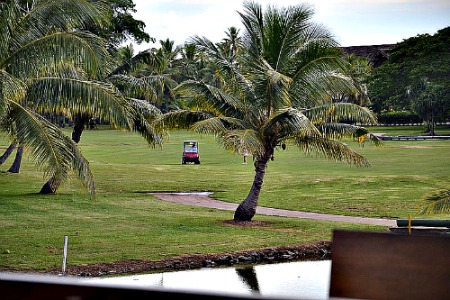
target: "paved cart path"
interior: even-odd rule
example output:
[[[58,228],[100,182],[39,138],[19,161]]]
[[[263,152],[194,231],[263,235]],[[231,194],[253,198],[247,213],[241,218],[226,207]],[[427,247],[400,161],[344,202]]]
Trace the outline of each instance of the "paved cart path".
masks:
[[[374,218],[347,216],[337,215],[317,213],[296,211],[271,208],[258,206],[256,213],[258,214],[289,217],[321,220],[342,222],[357,223],[392,227],[396,227],[396,221],[390,219]],[[212,208],[224,210],[236,210],[238,204],[221,201],[209,197],[209,193],[151,193],[156,197],[162,200],[188,205]]]

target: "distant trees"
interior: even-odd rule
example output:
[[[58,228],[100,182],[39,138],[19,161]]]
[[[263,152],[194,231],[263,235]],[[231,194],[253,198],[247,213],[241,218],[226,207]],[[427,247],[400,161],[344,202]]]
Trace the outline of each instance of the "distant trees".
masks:
[[[411,101],[410,106],[413,111],[423,119],[427,127],[427,132],[431,135],[435,135],[435,123],[438,121],[443,121],[448,120],[450,113],[450,94],[446,95],[446,89],[442,86],[433,83],[428,81],[427,78],[423,78],[417,82],[415,86],[408,90],[408,98],[412,98]]]
[[[394,47],[389,53],[389,60],[379,67],[373,70],[368,80],[368,88],[373,110],[378,113],[385,111],[411,111],[421,116],[428,125],[427,129],[431,132],[435,122],[450,120],[450,48],[449,44],[450,36],[450,26],[439,31],[434,35],[423,34],[405,40]]]

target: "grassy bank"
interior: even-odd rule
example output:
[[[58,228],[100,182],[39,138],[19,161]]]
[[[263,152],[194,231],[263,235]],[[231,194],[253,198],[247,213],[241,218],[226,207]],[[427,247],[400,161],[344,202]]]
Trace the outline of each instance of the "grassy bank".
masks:
[[[158,260],[177,255],[219,252],[301,243],[331,239],[332,229],[385,230],[375,226],[263,216],[257,215],[254,220],[269,221],[271,225],[256,227],[235,227],[224,225],[223,221],[232,219],[234,212],[187,206],[161,201],[148,193],[160,191],[213,191],[212,196],[221,200],[238,203],[246,196],[253,179],[253,164],[243,165],[241,156],[230,153],[219,147],[211,136],[201,136],[185,131],[174,131],[162,148],[151,149],[138,135],[102,128],[84,132],[80,145],[83,153],[89,161],[96,180],[98,196],[94,201],[75,181],[68,182],[57,195],[47,196],[37,194],[47,178],[25,158],[19,175],[6,172],[12,162],[13,156],[0,167],[0,269],[10,267],[26,271],[61,266],[64,236],[69,235],[68,265],[118,261],[124,259]],[[368,144],[361,147],[351,141],[345,141],[371,161],[371,168],[359,168],[307,156],[293,147],[277,152],[274,161],[269,163],[259,205],[286,209],[369,217],[405,218],[410,214],[415,218],[422,204],[421,198],[438,189],[449,188],[450,141],[399,141],[386,142],[386,147],[378,149]],[[201,165],[181,165],[182,143],[183,139],[198,139],[200,144]],[[373,132],[386,132],[390,135],[407,134],[402,126],[401,133],[395,133],[393,128],[376,128]],[[0,137],[0,155],[8,144],[4,137]],[[449,215],[441,215],[434,218],[449,218]]]

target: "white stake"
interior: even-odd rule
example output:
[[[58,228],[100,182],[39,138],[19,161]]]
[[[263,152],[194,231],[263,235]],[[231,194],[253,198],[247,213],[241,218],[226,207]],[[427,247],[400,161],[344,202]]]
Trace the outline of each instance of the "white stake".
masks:
[[[64,241],[63,259],[62,271],[63,275],[65,274],[66,270],[67,251],[68,241],[68,236],[65,236]]]

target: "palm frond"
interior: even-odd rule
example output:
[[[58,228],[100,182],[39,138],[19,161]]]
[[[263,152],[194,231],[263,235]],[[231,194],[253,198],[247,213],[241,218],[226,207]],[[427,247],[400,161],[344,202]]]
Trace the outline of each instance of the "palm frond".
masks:
[[[116,87],[124,94],[130,97],[143,97],[152,103],[156,103],[160,104],[165,92],[166,88],[170,90],[174,88],[178,84],[168,76],[164,75],[154,74],[138,77],[131,76],[127,75],[117,74],[119,75],[113,75],[108,77],[108,82],[112,83]]]
[[[228,56],[222,51],[220,47],[208,39],[204,37],[194,36],[191,41],[199,50],[208,55],[209,63],[214,66],[214,73],[219,74],[221,78],[226,78],[229,80],[228,84],[234,81],[236,81],[240,87],[248,93],[252,94],[252,85],[250,81],[244,76],[240,73],[239,69],[239,65],[234,62],[235,61],[230,61]]]
[[[0,11],[0,41],[2,41],[0,44],[0,66],[4,66],[4,60],[8,55],[10,44],[11,39],[14,34],[14,23],[21,18],[22,14],[19,7],[15,1],[9,1],[9,3],[2,4],[2,8]]]
[[[139,133],[144,137],[148,144],[154,147],[157,145],[162,145],[164,133],[164,131],[162,127],[156,125],[155,121],[161,116],[161,111],[156,107],[148,102],[144,100],[136,99],[127,99],[130,105],[134,110],[135,113],[133,130],[137,131]]]
[[[305,151],[305,153],[310,154],[314,152],[318,155],[334,161],[346,162],[351,165],[364,166],[371,166],[367,159],[353,150],[349,147],[342,143],[332,140],[325,138],[314,136],[315,137],[306,136],[303,136],[295,138],[294,142],[296,146]]]
[[[25,96],[26,90],[26,84],[20,80],[12,76],[4,70],[0,68],[0,115],[5,108],[9,100],[10,101],[17,102]]]
[[[93,175],[89,167],[89,161],[84,157],[75,143],[71,139],[64,135],[60,137],[63,138],[65,143],[68,150],[72,151],[73,155],[72,164],[72,168],[80,181],[81,181],[83,185],[91,195],[94,199],[96,196],[96,187]]]
[[[242,103],[237,99],[231,95],[220,89],[202,82],[189,80],[182,83],[175,88],[174,91],[180,93],[182,96],[185,95],[192,97],[192,95],[198,95],[200,99],[215,109],[219,112],[224,115],[231,116],[239,116],[241,111]]]
[[[187,129],[197,122],[203,120],[210,118],[215,116],[209,112],[202,111],[186,110],[177,110],[166,113],[162,115],[155,121],[155,125],[169,129],[172,128],[180,128]]]
[[[29,11],[18,20],[15,29],[17,33],[31,31],[47,34],[50,30],[66,31],[76,28],[88,28],[94,26],[103,26],[108,23],[107,14],[109,8],[105,1],[67,0],[60,0],[56,1],[35,1]]]
[[[250,129],[243,129],[241,130],[229,130],[218,136],[218,142],[226,149],[231,151],[236,154],[242,154],[245,149],[257,157],[261,156],[264,150],[264,146],[261,142],[259,137],[258,132]]]
[[[232,62],[230,62],[228,57],[223,53],[218,45],[206,38],[195,35],[190,39],[190,43],[195,45],[198,49],[202,51],[214,62],[216,66],[223,70],[232,71],[234,68]]]
[[[150,86],[148,84],[144,79],[132,76],[121,74],[112,75],[107,78],[108,82],[112,83],[116,87],[125,94],[132,97],[136,95],[144,94],[146,90],[148,90]]]
[[[446,190],[444,190],[438,191],[427,197],[425,199],[429,204],[425,205],[419,213],[420,214],[429,214],[427,215],[438,213],[446,213],[450,212],[450,189]]]
[[[153,66],[156,61],[156,57],[154,53],[150,50],[145,50],[140,52],[136,55],[124,61],[123,63],[112,70],[109,76],[124,74],[131,74],[135,71],[140,69],[140,67],[147,65]]]
[[[311,26],[311,20],[313,13],[312,8],[306,4],[291,6],[283,8],[277,8],[270,5],[265,12],[264,17],[265,26],[263,28],[265,37],[262,41],[264,45],[263,57],[268,60],[275,69],[286,74],[288,68],[295,53],[298,51],[300,43],[304,43],[305,39],[304,36],[307,28]]]
[[[291,76],[295,79],[302,77],[311,72],[316,70],[326,74],[337,70],[342,71],[348,69],[348,61],[341,57],[341,53],[332,48],[336,46],[334,41],[328,37],[324,37],[315,37],[311,42],[310,37],[305,38],[304,43],[299,51],[295,54],[296,63],[290,66],[292,74]]]
[[[368,139],[374,146],[379,147],[383,147],[384,145],[381,139],[375,135],[370,133],[369,130],[364,127],[359,126],[350,124],[342,123],[322,123],[316,125],[322,136],[331,139],[341,139],[346,137],[353,138],[361,145]]]
[[[244,9],[244,13],[238,12],[240,16],[242,24],[243,24],[246,30],[244,34],[244,45],[247,50],[249,55],[253,57],[258,57],[261,52],[262,46],[262,40],[264,40],[264,22],[263,11],[261,5],[252,1],[244,1],[243,5]]]
[[[336,69],[333,70],[329,67],[322,69],[317,69],[310,65],[311,68],[307,70],[302,70],[302,73],[297,74],[291,89],[291,97],[296,100],[294,102],[297,107],[307,107],[324,104],[324,100],[329,99],[328,102],[337,94],[345,94],[351,92],[356,92],[356,88],[352,79],[336,71]]]
[[[332,139],[341,139],[345,137],[358,137],[366,134],[369,132],[364,128],[344,123],[321,123],[316,125],[319,130],[323,136]]]
[[[75,32],[58,32],[53,34],[33,39],[25,44],[19,44],[16,50],[10,53],[3,63],[4,65],[8,66],[8,71],[13,75],[19,78],[26,76],[34,76],[42,71],[42,69],[50,69],[53,65],[56,69],[61,61],[73,63],[87,71],[92,76],[101,76],[101,68],[108,70],[107,58],[108,54],[101,39],[89,33]]]
[[[313,122],[318,124],[323,123],[327,123],[343,121],[366,124],[376,124],[377,122],[376,116],[367,108],[351,103],[330,103],[303,110],[303,113]]]
[[[206,134],[212,134],[218,136],[219,136],[224,133],[227,129],[222,121],[220,117],[212,117],[207,119],[199,121],[194,123],[190,128],[191,129],[196,132]]]
[[[245,128],[243,125],[241,120],[233,118],[227,117],[220,116],[216,117],[211,117],[207,119],[196,122],[191,126],[191,129],[196,132],[215,135],[219,137],[223,135],[226,131]]]
[[[298,136],[313,136],[320,135],[320,133],[310,120],[300,111],[292,108],[281,110],[273,115],[262,128],[263,135],[267,137],[273,137],[272,145],[276,145],[282,141],[291,137]]]
[[[131,129],[132,127],[133,112],[127,101],[120,92],[119,92],[112,86],[101,82],[85,81],[67,78],[47,77],[49,78],[40,78],[36,79],[29,89],[27,99],[35,103],[37,112],[59,112],[69,111],[73,113],[86,112],[90,114],[101,118],[110,122],[117,127]]]
[[[258,109],[265,109],[270,115],[274,110],[292,106],[290,95],[289,94],[289,89],[292,79],[284,75],[271,67],[271,65],[263,59],[259,59],[260,63],[257,66],[256,62],[251,69],[253,80],[253,88],[256,95],[265,95],[265,97],[260,99]]]
[[[10,106],[11,108],[8,113],[8,116],[15,125],[16,131],[15,136],[20,143],[27,146],[30,150],[34,161],[38,167],[42,168],[46,176],[50,176],[55,179],[55,182],[65,182],[69,176],[68,171],[73,170],[88,190],[95,195],[95,186],[88,162],[81,154],[76,144],[58,128],[37,114],[25,108],[18,103],[12,102]]]

